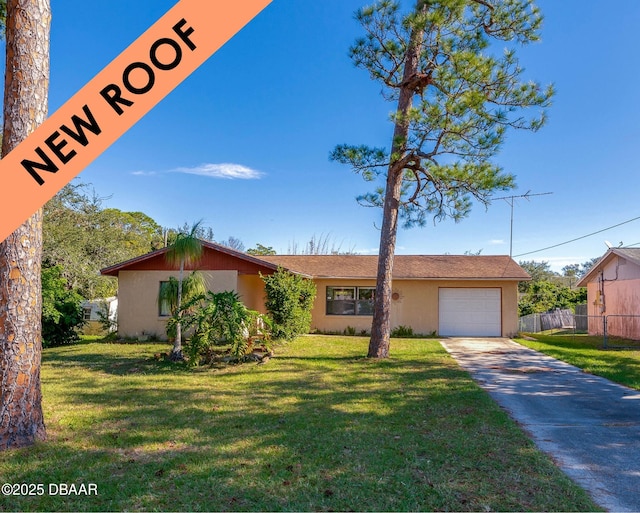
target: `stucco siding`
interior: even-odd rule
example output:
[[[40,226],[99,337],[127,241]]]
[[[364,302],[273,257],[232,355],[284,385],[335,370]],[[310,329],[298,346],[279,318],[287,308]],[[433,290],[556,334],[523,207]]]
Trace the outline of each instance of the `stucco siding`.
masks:
[[[120,271],[119,275],[118,306],[118,335],[124,337],[155,336],[162,339],[166,338],[165,327],[167,318],[159,315],[158,297],[160,282],[167,281],[172,276],[177,279],[179,274],[177,271]],[[238,271],[227,270],[223,271],[202,271],[208,290],[219,292],[227,290],[237,290],[238,278]]]
[[[392,291],[398,297],[391,302],[391,329],[401,326],[411,327],[416,334],[426,334],[437,333],[439,320],[438,311],[439,287],[462,287],[466,288],[483,287],[500,288],[502,296],[502,336],[515,336],[518,327],[517,304],[517,282],[492,281],[418,280],[397,280],[393,282]],[[372,317],[356,315],[326,315],[327,287],[375,287],[375,280],[355,280],[321,279],[316,281],[318,292],[312,313],[312,329],[328,332],[340,332],[349,327],[355,328],[357,334],[363,331],[370,332]]]
[[[640,340],[640,267],[637,262],[637,250],[625,248],[619,249],[609,249],[609,251],[597,266],[587,276],[587,310],[589,317],[589,335],[604,336],[606,323],[606,332],[608,336],[619,337],[635,340]]]
[[[607,281],[607,273],[605,276],[604,286],[597,282],[592,282],[587,285],[588,299],[589,329],[589,334],[600,336],[604,334],[604,322],[601,316],[607,316],[607,335],[640,341],[640,279],[632,279]]]
[[[238,275],[238,293],[242,301],[246,307],[252,310],[255,310],[261,313],[267,313],[264,304],[265,292],[264,283],[261,277],[257,275]]]
[[[640,279],[640,267],[632,262],[630,262],[616,255],[602,270],[605,281],[618,281],[635,280]]]

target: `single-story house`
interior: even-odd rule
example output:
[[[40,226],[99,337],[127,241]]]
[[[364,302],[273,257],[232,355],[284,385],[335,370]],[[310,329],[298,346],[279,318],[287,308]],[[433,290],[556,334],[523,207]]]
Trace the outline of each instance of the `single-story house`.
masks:
[[[587,313],[589,321],[589,335],[603,335],[604,325],[604,317],[606,317],[608,335],[621,337],[634,340],[640,340],[640,248],[610,248],[605,254],[577,283],[577,287],[587,287]]]
[[[117,297],[113,296],[108,298],[91,300],[86,300],[81,303],[81,306],[85,323],[82,329],[82,333],[86,335],[91,335],[104,334],[111,331],[115,331],[115,326],[117,322],[117,313],[118,301]],[[104,323],[102,319],[102,315],[106,315],[111,324],[110,329],[105,329]]]
[[[508,256],[454,256],[396,255],[394,261],[391,315],[392,327],[402,326],[411,327],[414,333],[427,334],[435,333],[444,336],[513,336],[518,330],[518,282],[529,280],[529,275]],[[248,308],[264,312],[264,284],[259,275],[270,275],[280,267],[315,280],[317,295],[312,313],[312,329],[324,332],[339,332],[352,327],[357,333],[370,330],[373,311],[372,307],[376,281],[377,256],[359,255],[294,255],[252,256],[211,242],[203,242],[203,255],[197,267],[204,276],[210,291],[235,290]],[[118,331],[121,336],[164,335],[167,315],[158,304],[157,298],[163,282],[178,275],[177,267],[166,262],[166,248],[102,269],[102,275],[118,277]]]

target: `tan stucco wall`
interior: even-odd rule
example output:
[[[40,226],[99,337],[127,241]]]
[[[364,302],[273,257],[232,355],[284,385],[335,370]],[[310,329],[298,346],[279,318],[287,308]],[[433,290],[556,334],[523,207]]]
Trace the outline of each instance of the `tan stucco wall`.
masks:
[[[265,292],[264,283],[261,277],[257,275],[238,275],[238,286],[237,291],[246,307],[252,310],[255,310],[261,313],[267,313],[264,304]]]
[[[491,281],[438,281],[416,280],[395,280],[391,289],[399,294],[399,298],[392,301],[391,312],[391,329],[401,325],[411,327],[416,334],[430,334],[438,331],[438,307],[439,287],[461,287],[500,288],[502,296],[502,335],[507,337],[516,335],[518,327],[518,314],[517,309],[518,297],[517,282]],[[312,329],[329,332],[341,332],[348,326],[355,328],[357,333],[361,331],[370,331],[372,316],[336,315],[326,315],[326,286],[375,286],[375,280],[316,280],[318,292],[312,313]]]
[[[411,327],[416,334],[429,334],[438,331],[438,296],[440,287],[496,287],[502,289],[502,336],[514,336],[518,328],[517,305],[517,283],[498,281],[452,281],[396,280],[393,285],[393,292],[399,293],[399,298],[391,303],[391,322],[392,328],[402,325]],[[178,277],[176,271],[120,271],[119,278],[118,334],[125,337],[136,337],[147,335],[165,338],[166,317],[159,316],[157,301],[160,281],[167,281],[170,276]],[[328,332],[341,332],[348,327],[354,327],[357,333],[370,331],[372,316],[326,315],[326,286],[375,286],[375,280],[316,280],[317,295],[312,312],[312,329]],[[236,290],[247,307],[264,313],[264,284],[258,275],[240,275],[235,271],[209,271],[204,273],[208,288],[213,291]]]
[[[138,337],[143,335],[156,336],[162,339],[166,338],[165,329],[166,317],[160,317],[157,300],[161,281],[167,281],[170,276],[178,278],[178,271],[120,271],[118,278],[118,335],[125,337]],[[208,290],[215,292],[220,292],[228,290],[237,290],[238,284],[238,276],[237,271],[203,271]]]

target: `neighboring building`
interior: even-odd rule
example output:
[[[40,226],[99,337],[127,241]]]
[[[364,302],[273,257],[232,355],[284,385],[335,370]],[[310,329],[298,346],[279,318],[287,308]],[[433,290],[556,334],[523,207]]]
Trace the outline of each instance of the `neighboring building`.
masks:
[[[589,335],[603,335],[604,327],[604,317],[606,317],[608,336],[615,336],[635,340],[640,340],[640,248],[611,248],[606,253],[581,279],[577,284],[578,287],[587,287],[587,313],[589,321]]]
[[[82,328],[83,335],[92,335],[105,334],[111,331],[115,331],[117,322],[117,316],[118,300],[115,296],[107,298],[94,300],[86,300],[81,303],[85,324]],[[106,314],[111,324],[110,329],[105,329],[101,315]]]
[[[391,327],[404,326],[411,327],[415,333],[426,334],[436,333],[442,336],[513,336],[517,331],[518,282],[530,279],[529,275],[508,256],[450,256],[396,255],[394,261],[393,289],[391,312]],[[213,243],[203,242],[204,252],[198,268],[204,275],[211,291],[236,290],[248,308],[264,312],[264,285],[259,275],[270,275],[280,267],[313,279],[317,287],[317,296],[312,313],[312,329],[324,332],[340,332],[349,327],[359,332],[370,330],[372,318],[377,256],[353,255],[281,255],[254,257]],[[102,274],[118,278],[119,302],[118,323],[120,336],[163,335],[167,316],[158,305],[157,298],[162,282],[178,275],[177,269],[166,262],[166,248],[101,270]]]

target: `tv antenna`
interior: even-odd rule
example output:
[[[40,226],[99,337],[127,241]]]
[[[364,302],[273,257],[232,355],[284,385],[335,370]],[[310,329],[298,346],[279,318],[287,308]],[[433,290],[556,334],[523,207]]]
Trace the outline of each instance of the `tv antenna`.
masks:
[[[505,200],[509,204],[510,208],[510,247],[509,256],[512,257],[513,226],[513,218],[515,199],[525,198],[528,202],[530,198],[536,196],[548,195],[553,194],[553,192],[537,193],[532,194],[530,190],[524,194],[520,195],[516,195],[494,198],[491,200]]]

